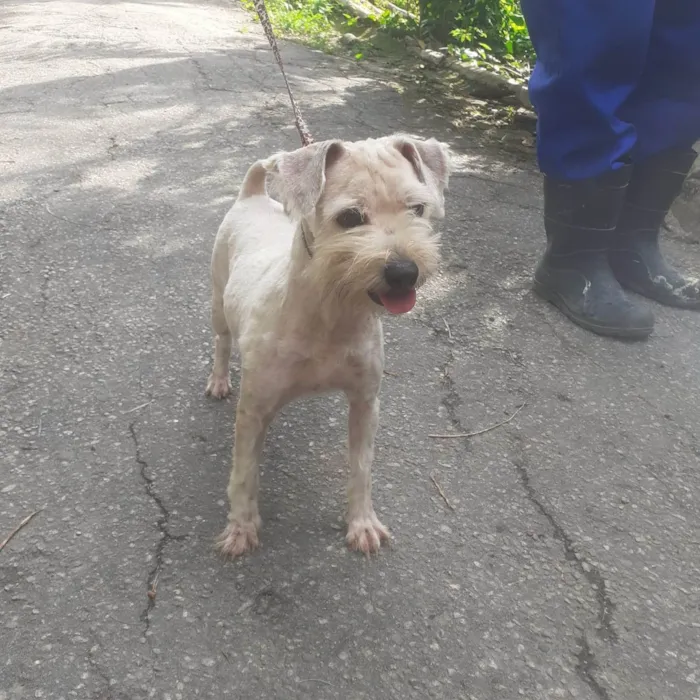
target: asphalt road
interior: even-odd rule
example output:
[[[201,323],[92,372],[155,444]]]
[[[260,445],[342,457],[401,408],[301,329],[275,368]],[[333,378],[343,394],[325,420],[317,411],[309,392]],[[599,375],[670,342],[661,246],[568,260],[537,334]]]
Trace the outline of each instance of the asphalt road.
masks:
[[[232,440],[233,402],[215,403],[203,396],[211,353],[208,265],[214,234],[246,169],[256,158],[298,145],[281,79],[260,30],[237,5],[211,1],[4,1],[0,6],[0,541],[35,509],[43,509],[0,553],[0,699],[39,698],[113,700],[220,698],[552,700],[689,700],[700,697],[700,361],[700,315],[659,309],[656,333],[647,344],[630,345],[596,338],[568,324],[530,292],[530,273],[543,245],[540,181],[535,169],[453,131],[434,114],[364,69],[289,44],[283,48],[295,89],[315,137],[356,139],[404,130],[447,140],[459,155],[449,194],[441,277],[422,295],[415,313],[386,323],[388,364],[375,467],[375,505],[394,536],[393,547],[370,561],[347,552],[343,544],[345,406],[337,397],[290,406],[272,428],[265,452],[261,499],[263,548],[233,564],[217,559],[211,543],[226,521],[225,492]],[[700,269],[698,246],[669,240],[668,254]],[[525,404],[513,421],[473,439],[431,438],[434,433],[474,432],[505,420]]]

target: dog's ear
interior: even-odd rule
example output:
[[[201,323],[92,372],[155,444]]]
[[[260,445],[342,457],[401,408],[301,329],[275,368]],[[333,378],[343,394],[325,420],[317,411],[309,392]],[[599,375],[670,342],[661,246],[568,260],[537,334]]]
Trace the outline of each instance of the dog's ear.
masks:
[[[343,152],[342,142],[337,140],[330,140],[322,142],[315,143],[297,150],[278,155],[275,169],[279,176],[280,184],[282,189],[285,209],[294,217],[304,217],[310,215],[314,210],[321,196],[325,185],[327,168],[337,161]]]
[[[452,167],[450,152],[447,145],[433,138],[427,140],[415,139],[408,136],[399,135],[393,138],[394,145],[411,164],[419,180],[433,188],[442,207],[444,200],[444,191],[448,188],[449,177]]]

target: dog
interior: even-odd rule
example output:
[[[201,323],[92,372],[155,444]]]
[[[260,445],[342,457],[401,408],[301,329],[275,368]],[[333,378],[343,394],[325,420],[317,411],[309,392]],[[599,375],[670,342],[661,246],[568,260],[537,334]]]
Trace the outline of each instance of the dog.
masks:
[[[332,391],[344,391],[349,404],[348,432],[349,472],[346,542],[350,549],[373,554],[391,536],[374,512],[371,495],[371,471],[384,361],[381,313],[403,314],[414,308],[417,291],[436,270],[439,262],[439,236],[431,223],[444,217],[444,196],[451,169],[449,147],[434,139],[423,140],[400,134],[355,142],[328,140],[255,162],[247,172],[237,199],[218,229],[212,256],[212,325],[215,336],[213,367],[205,393],[220,400],[230,394],[229,363],[233,339],[238,343],[241,368],[232,468],[227,492],[230,505],[227,526],[216,542],[221,554],[235,558],[258,547],[261,522],[258,509],[259,464],[266,432],[279,408],[297,398]],[[279,189],[278,201],[268,194],[267,183]]]

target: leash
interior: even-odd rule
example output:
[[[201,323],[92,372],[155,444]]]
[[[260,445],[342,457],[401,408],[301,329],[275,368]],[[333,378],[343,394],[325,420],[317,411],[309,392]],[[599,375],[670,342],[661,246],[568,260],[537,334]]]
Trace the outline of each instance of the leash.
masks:
[[[305,147],[313,143],[313,139],[304,120],[300,110],[294,98],[284,67],[272,26],[267,12],[264,0],[254,0],[254,5],[264,31],[272,50],[283,77],[289,97],[294,115],[295,123],[301,139],[302,147]],[[308,242],[306,232],[302,221],[301,228],[301,235],[304,246],[309,258],[313,257],[312,251]]]
[[[304,120],[300,110],[295,100],[288,80],[271,23],[265,5],[264,0],[254,0],[254,5],[264,31],[272,50],[283,77],[290,100],[294,116],[297,129],[301,138],[302,146],[307,146],[313,143],[313,139]]]

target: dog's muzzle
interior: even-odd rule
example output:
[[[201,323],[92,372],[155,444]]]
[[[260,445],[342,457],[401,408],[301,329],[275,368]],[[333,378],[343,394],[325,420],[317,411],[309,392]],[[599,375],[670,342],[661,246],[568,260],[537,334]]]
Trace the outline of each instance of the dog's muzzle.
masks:
[[[387,287],[387,291],[381,292],[369,292],[370,298],[376,303],[385,307],[391,314],[400,314],[408,312],[414,307],[416,300],[416,292],[415,287],[419,274],[418,266],[412,260],[394,260],[388,262],[384,267],[383,273],[384,281]]]

